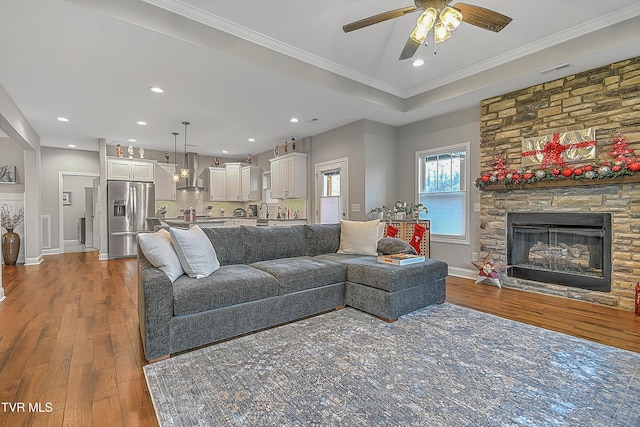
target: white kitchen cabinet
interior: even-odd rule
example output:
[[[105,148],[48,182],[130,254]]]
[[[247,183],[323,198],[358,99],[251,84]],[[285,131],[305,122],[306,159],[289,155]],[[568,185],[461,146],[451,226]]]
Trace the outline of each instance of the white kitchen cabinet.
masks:
[[[227,181],[226,168],[216,167],[209,167],[209,201],[227,201]]]
[[[151,160],[118,158],[107,158],[107,180],[113,180],[136,181],[147,182],[154,182],[155,161]]]
[[[261,200],[262,196],[262,169],[258,166],[245,166],[241,168],[241,200],[246,201],[254,201]]]
[[[306,198],[306,186],[307,168],[306,159],[307,155],[304,153],[291,153],[280,157],[270,159],[271,179],[271,197],[275,199]]]
[[[226,175],[226,201],[242,201],[242,188],[241,190],[242,180],[241,172],[241,168],[248,165],[245,163],[225,163]]]
[[[167,163],[157,163],[155,173],[155,199],[158,201],[172,201],[176,200],[176,184],[173,180],[173,176],[176,170],[176,165]]]

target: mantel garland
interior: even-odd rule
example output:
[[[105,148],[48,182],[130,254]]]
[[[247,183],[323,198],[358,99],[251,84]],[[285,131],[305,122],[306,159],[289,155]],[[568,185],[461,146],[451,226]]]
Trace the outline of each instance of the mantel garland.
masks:
[[[480,189],[488,185],[500,183],[506,186],[521,186],[527,184],[531,184],[542,181],[581,180],[596,180],[606,178],[615,178],[628,175],[633,175],[640,171],[640,160],[634,156],[634,150],[629,148],[623,137],[619,131],[611,146],[611,151],[606,154],[614,158],[613,162],[604,161],[600,163],[592,163],[576,166],[569,166],[551,165],[547,167],[524,169],[515,169],[506,167],[502,151],[498,153],[494,162],[493,170],[484,172],[478,176],[474,182],[475,186]]]

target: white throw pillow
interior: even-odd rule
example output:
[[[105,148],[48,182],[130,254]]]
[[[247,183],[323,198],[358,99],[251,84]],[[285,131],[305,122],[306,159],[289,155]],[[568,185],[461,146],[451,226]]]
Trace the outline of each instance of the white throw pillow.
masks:
[[[184,270],[189,276],[197,279],[206,277],[221,267],[215,251],[209,239],[204,232],[199,226],[195,226],[187,230],[172,228],[170,230],[173,246],[182,266]]]
[[[140,233],[137,235],[141,250],[150,263],[165,273],[172,283],[184,273],[178,257],[172,245],[170,233],[167,230],[161,229],[153,233]]]
[[[341,225],[340,246],[337,253],[346,254],[373,255],[377,255],[377,247],[380,219],[364,222],[341,220]]]

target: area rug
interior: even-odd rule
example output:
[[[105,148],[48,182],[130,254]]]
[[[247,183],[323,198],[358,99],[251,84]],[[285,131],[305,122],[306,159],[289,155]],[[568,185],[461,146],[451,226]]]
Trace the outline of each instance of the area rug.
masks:
[[[144,370],[160,426],[532,426],[640,426],[640,354],[614,348],[445,303],[420,310],[389,324],[351,308],[314,317],[187,353],[146,366]]]

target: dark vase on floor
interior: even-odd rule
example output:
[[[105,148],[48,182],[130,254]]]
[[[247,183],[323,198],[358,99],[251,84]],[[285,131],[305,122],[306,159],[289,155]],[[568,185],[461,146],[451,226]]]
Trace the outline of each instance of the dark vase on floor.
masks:
[[[13,229],[7,229],[7,233],[2,235],[2,253],[5,265],[15,265],[17,260],[20,247],[20,238],[18,234],[13,232]]]

